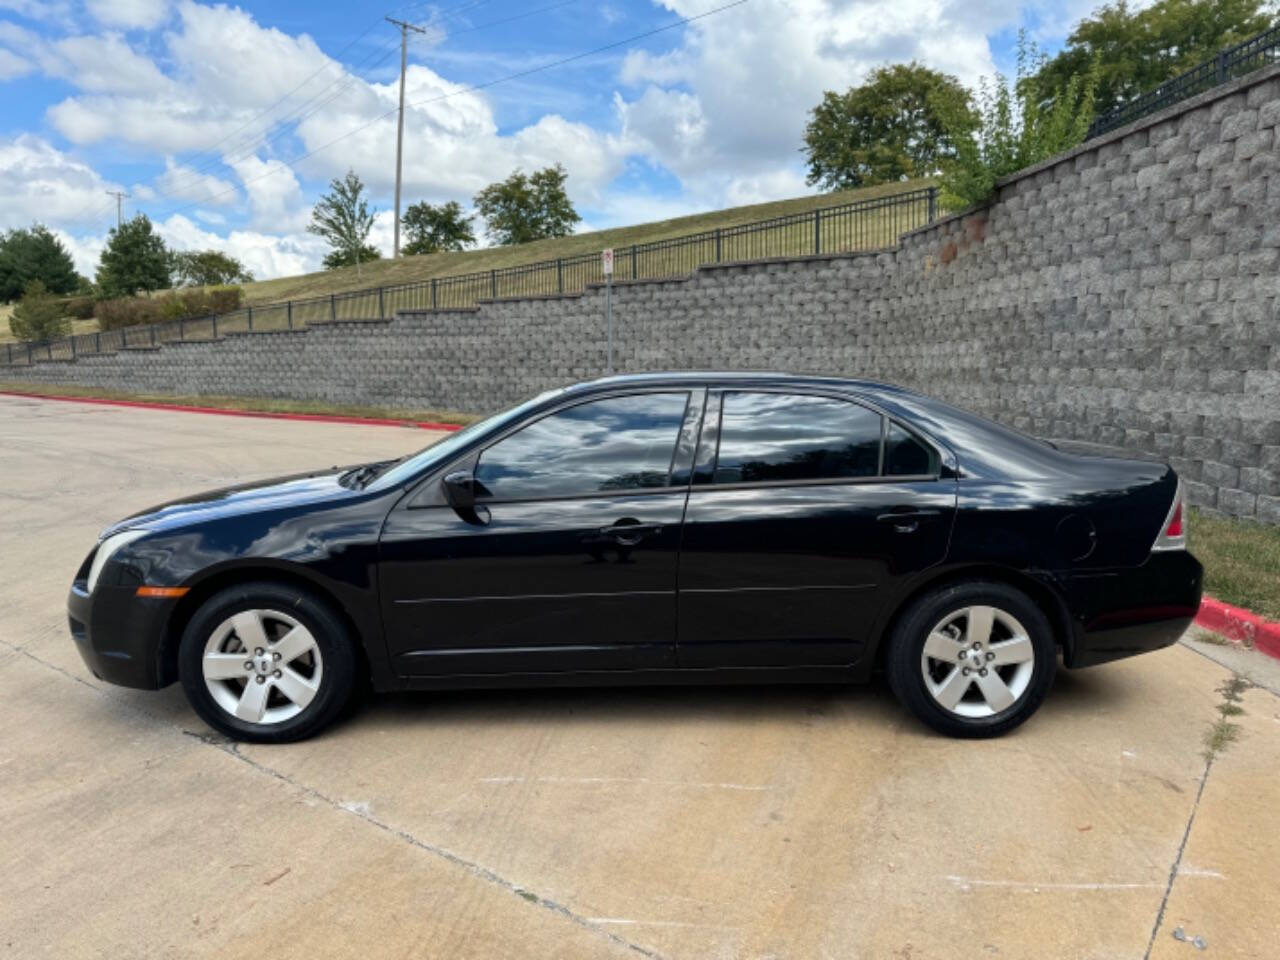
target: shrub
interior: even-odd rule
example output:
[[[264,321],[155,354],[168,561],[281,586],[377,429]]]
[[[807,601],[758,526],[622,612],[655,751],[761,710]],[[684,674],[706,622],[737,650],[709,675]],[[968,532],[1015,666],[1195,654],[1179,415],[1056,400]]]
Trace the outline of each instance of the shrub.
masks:
[[[71,297],[64,301],[64,309],[69,317],[79,320],[86,320],[94,317],[94,299],[90,296]]]
[[[1064,151],[1083,141],[1093,116],[1098,73],[1096,60],[1085,73],[1073,75],[1063,89],[1047,90],[1040,78],[1048,58],[1022,34],[1018,35],[1017,76],[1011,87],[1005,77],[997,73],[991,82],[982,80],[976,98],[979,123],[975,131],[970,115],[948,107],[942,123],[955,140],[955,156],[943,162],[942,198],[949,207],[966,207],[987,202],[995,192],[996,180]]]
[[[19,304],[14,310],[9,322],[10,329],[14,336],[28,342],[43,341],[65,336],[70,333],[71,325],[63,310],[63,306],[46,288],[41,280],[33,280],[26,285],[24,294]]]
[[[96,304],[95,311],[101,329],[105,330],[128,326],[227,313],[240,308],[242,293],[240,287],[220,287],[206,290],[195,289],[168,292],[153,298],[122,298],[100,301]]]

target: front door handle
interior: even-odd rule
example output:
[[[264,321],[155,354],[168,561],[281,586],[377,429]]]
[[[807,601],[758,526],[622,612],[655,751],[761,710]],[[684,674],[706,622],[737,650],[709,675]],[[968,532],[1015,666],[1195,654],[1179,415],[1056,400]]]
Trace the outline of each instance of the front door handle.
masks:
[[[933,509],[915,509],[908,507],[899,507],[877,516],[877,521],[894,524],[894,530],[898,533],[912,533],[918,529],[921,520],[940,516],[940,511]]]
[[[621,545],[630,546],[637,544],[646,536],[660,533],[664,527],[660,524],[623,520],[610,525],[600,528],[599,533],[603,536],[611,538]]]

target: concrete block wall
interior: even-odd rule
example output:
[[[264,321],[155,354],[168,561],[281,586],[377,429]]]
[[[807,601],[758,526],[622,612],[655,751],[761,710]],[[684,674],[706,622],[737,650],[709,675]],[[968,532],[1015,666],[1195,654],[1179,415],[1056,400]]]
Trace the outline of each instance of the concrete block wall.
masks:
[[[618,369],[769,369],[867,376],[912,386],[1039,435],[1168,459],[1189,483],[1193,502],[1231,514],[1280,523],[1280,129],[1280,67],[1273,67],[1202,95],[1009,178],[989,209],[941,221],[880,252],[716,265],[681,279],[616,284],[613,292]],[[88,385],[155,393],[256,395],[423,409],[490,411],[547,388],[600,375],[605,365],[604,290],[592,287],[580,295],[486,302],[473,309],[404,314],[390,320],[319,323],[302,332],[255,333],[0,371],[2,379]]]

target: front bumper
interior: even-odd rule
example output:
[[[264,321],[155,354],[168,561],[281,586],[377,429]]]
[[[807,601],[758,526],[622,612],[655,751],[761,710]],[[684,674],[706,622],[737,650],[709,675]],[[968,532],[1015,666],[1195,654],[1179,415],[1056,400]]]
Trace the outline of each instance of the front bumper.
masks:
[[[100,582],[92,595],[85,591],[85,582],[78,578],[73,584],[68,597],[68,615],[71,634],[84,661],[94,676],[111,683],[141,689],[156,689],[172,681],[172,677],[164,677],[161,669],[160,650],[166,623],[176,601],[169,599],[137,598],[134,587],[108,586]]]
[[[1140,567],[1066,575],[1062,582],[1073,621],[1074,640],[1063,653],[1067,667],[1085,667],[1164,648],[1176,642],[1191,624],[1199,609],[1202,591],[1203,567],[1195,557],[1185,550],[1152,553]]]

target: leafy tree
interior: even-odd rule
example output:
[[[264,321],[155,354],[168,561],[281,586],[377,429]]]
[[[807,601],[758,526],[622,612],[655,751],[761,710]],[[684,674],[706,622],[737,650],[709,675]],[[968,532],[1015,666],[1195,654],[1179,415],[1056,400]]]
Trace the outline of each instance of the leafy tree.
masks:
[[[38,278],[29,282],[20,303],[14,310],[9,322],[11,332],[18,338],[25,341],[43,341],[65,336],[71,332],[71,320],[64,313],[62,305]]]
[[[253,274],[236,258],[217,250],[177,251],[172,254],[172,272],[177,284],[191,286],[217,286],[254,281]]]
[[[567,236],[581,219],[573,207],[565,189],[567,174],[560,164],[527,175],[517,169],[506,180],[489,185],[474,197],[475,206],[486,223],[487,233],[501,245],[510,245],[548,238]]]
[[[1040,68],[1039,81],[1047,91],[1064,89],[1072,76],[1083,73],[1096,58],[1098,69],[1095,107],[1099,115],[1129,101],[1216,54],[1220,50],[1267,28],[1271,22],[1271,5],[1263,0],[1161,0],[1144,9],[1133,10],[1125,0],[1103,5],[1079,23],[1069,37],[1064,49]]]
[[[813,109],[804,136],[809,182],[834,191],[937,174],[943,161],[955,155],[954,136],[942,123],[944,113],[958,123],[968,116],[971,127],[974,121],[968,92],[955,78],[914,62],[883,67],[873,70],[865,82],[842,93],[825,91],[822,102]]]
[[[944,204],[966,206],[987,202],[994,192],[997,179],[1061,152],[1082,141],[1094,116],[1093,106],[1097,75],[1092,63],[1085,72],[1073,75],[1062,88],[1046,89],[1039,75],[1047,59],[1023,34],[1019,34],[1016,79],[1012,85],[1000,74],[981,82],[977,98],[978,125],[975,129],[968,114],[944,112],[943,123],[955,140],[955,157],[944,161],[942,183]]]
[[[62,242],[40,223],[35,223],[28,229],[10,230],[0,238],[0,301],[10,302],[21,297],[32,280],[39,280],[48,291],[59,294],[71,294],[85,281],[76,273],[71,256]]]
[[[343,267],[356,266],[359,271],[360,264],[381,259],[381,250],[371,245],[366,244],[354,249],[349,248],[332,250],[322,261],[323,269],[335,269]]]
[[[402,249],[406,255],[426,254],[444,251],[459,251],[477,242],[471,226],[472,217],[463,217],[462,207],[455,200],[436,206],[423,201],[408,207],[402,221],[410,241]]]
[[[140,214],[111,230],[105,247],[100,256],[96,279],[100,295],[104,298],[131,296],[140,291],[152,291],[172,286],[171,258],[162,238],[155,232],[149,219],[144,214]]]
[[[374,214],[369,208],[364,195],[364,185],[352,169],[342,179],[334,178],[330,184],[330,192],[321,197],[313,209],[308,231],[325,239],[333,249],[324,261],[325,268],[330,269],[355,263],[358,272],[361,261],[378,258],[379,254],[370,257],[367,252],[374,249],[366,243],[374,221]]]

